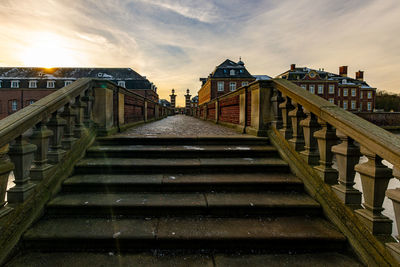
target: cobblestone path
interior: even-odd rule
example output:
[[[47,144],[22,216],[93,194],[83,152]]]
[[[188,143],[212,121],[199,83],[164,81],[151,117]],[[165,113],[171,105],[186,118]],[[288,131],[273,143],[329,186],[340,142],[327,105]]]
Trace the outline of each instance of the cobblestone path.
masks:
[[[189,116],[183,115],[176,115],[174,116],[170,116],[164,119],[157,121],[145,124],[140,125],[127,130],[127,131],[120,133],[123,135],[130,135],[134,136],[141,135],[158,135],[181,136],[215,136],[219,135],[228,136],[242,136],[245,134],[241,134],[232,129],[218,125]]]

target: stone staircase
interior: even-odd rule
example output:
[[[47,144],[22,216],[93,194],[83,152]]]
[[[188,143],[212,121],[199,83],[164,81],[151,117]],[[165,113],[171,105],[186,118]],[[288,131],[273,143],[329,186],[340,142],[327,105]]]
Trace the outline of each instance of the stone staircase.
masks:
[[[86,157],[77,164],[73,175],[64,182],[61,192],[48,204],[44,216],[25,233],[21,242],[22,252],[9,262],[9,266],[198,266],[291,266],[295,265],[338,266],[352,266],[360,264],[347,252],[347,242],[344,236],[324,218],[320,205],[305,193],[301,180],[291,174],[288,164],[281,159],[277,151],[266,138],[246,137],[121,137],[100,138],[87,152]]]

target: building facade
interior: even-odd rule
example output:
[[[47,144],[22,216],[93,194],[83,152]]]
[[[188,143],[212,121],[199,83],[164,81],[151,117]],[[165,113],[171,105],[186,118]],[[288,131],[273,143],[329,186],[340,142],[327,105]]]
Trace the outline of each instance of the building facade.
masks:
[[[308,91],[321,97],[347,110],[354,112],[373,112],[375,105],[375,101],[376,89],[368,85],[364,80],[364,72],[360,71],[356,72],[355,79],[348,77],[348,66],[343,66],[339,67],[339,74],[327,72],[322,69],[316,70],[305,67],[297,67],[294,63],[289,70],[277,76],[277,78],[287,79],[292,82]]]
[[[244,64],[240,59],[237,63],[227,59],[223,63],[216,67],[214,71],[206,78],[199,78],[202,83],[201,89],[198,92],[198,104],[200,105],[225,94],[232,91],[235,91],[236,89],[246,85],[256,80],[247,70],[244,65]]]
[[[147,79],[136,72],[129,68],[33,68],[11,67],[4,67],[0,69],[0,119],[1,119],[29,105],[59,89],[69,85],[80,78],[94,78],[110,80],[120,86],[130,90],[135,90],[135,92],[154,101],[158,101],[157,87]]]

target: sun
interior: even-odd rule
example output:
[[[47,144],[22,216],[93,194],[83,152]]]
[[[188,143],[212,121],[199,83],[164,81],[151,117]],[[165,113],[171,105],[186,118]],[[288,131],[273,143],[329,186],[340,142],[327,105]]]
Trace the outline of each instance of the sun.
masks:
[[[48,68],[55,67],[61,67],[76,66],[77,64],[76,55],[73,49],[71,49],[71,45],[67,39],[57,34],[45,32],[41,32],[32,34],[31,43],[21,52],[20,59],[25,66],[38,67],[44,67]]]

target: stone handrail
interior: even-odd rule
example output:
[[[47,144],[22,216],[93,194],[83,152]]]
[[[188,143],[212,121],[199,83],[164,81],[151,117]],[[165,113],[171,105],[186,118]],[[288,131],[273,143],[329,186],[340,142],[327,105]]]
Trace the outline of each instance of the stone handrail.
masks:
[[[244,87],[199,106],[192,114],[201,114],[203,108],[202,119],[207,119],[208,103],[214,103],[218,106],[223,99],[233,99],[239,95],[240,102],[234,102],[240,112],[240,120],[227,124],[242,132],[257,135],[268,135],[296,174],[302,178],[307,189],[320,203],[326,215],[338,226],[347,237],[355,252],[369,265],[391,265],[400,260],[400,245],[392,237],[392,220],[382,214],[385,194],[393,201],[396,221],[400,233],[400,188],[387,190],[389,180],[394,177],[400,180],[400,137],[385,130],[286,80],[274,79],[267,81],[256,81]],[[356,172],[360,174],[362,192],[354,188]],[[218,118],[224,115],[219,109],[213,121],[222,124]],[[383,159],[390,163],[389,167],[383,164]],[[365,156],[367,161],[360,161],[360,156]],[[333,167],[335,158],[337,167]]]
[[[110,81],[86,78],[77,81],[47,96],[0,121],[0,226],[2,230],[0,234],[0,265],[7,255],[17,243],[21,235],[40,214],[47,202],[60,189],[62,181],[73,171],[74,164],[84,155],[86,149],[94,142],[96,135],[106,135],[142,122],[158,119],[172,114],[172,110],[162,107],[158,103],[140,95],[118,86]],[[140,103],[138,111],[130,109],[126,99]],[[11,171],[14,175],[14,185],[7,190]],[[128,123],[124,122],[131,117],[137,118]],[[147,119],[148,110],[154,115]]]

